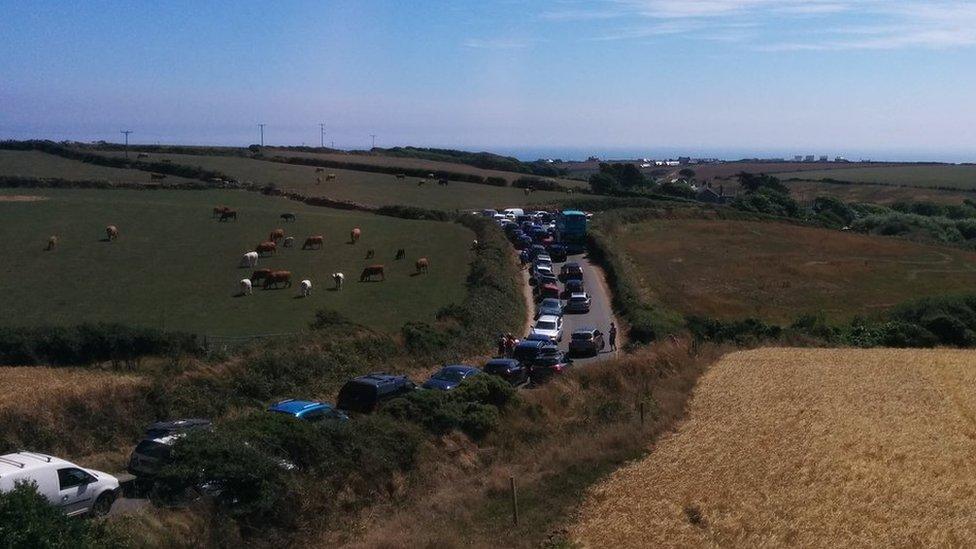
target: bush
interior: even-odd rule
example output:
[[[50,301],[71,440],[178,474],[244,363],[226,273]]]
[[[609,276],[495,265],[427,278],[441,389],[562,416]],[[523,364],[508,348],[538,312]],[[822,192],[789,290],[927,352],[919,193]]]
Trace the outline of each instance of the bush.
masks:
[[[181,332],[166,332],[149,328],[135,328],[119,324],[98,323],[64,327],[60,326],[0,328],[0,365],[84,365],[107,361],[132,361],[145,356],[158,355],[200,354],[202,350],[194,335]]]
[[[391,417],[416,423],[432,434],[442,435],[454,430],[460,430],[475,440],[480,439],[496,428],[499,423],[499,411],[509,405],[515,398],[514,389],[504,381],[493,376],[481,375],[466,379],[453,391],[419,390],[391,401],[383,407],[382,413]]]
[[[490,176],[485,179],[485,184],[494,186],[503,187],[508,186],[507,180],[501,177]]]
[[[752,344],[779,338],[783,330],[778,326],[767,324],[758,319],[751,318],[742,320],[730,321],[722,321],[704,317],[690,316],[688,320],[688,328],[697,339],[716,343],[729,342],[739,345]]]
[[[0,492],[0,547],[41,549],[50,548],[82,548],[117,547],[121,545],[121,540],[112,536],[102,523],[69,518],[56,506],[52,505],[36,491],[36,483],[18,483],[10,492]]]

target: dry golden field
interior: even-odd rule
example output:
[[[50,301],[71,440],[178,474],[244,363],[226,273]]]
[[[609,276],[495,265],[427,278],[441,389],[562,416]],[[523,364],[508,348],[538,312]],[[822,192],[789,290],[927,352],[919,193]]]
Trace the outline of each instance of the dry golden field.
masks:
[[[615,473],[590,493],[571,535],[585,547],[976,547],[976,352],[953,350],[762,349],[729,354],[703,376],[691,401],[688,419],[674,434],[660,440],[647,457]]]
[[[51,409],[53,404],[73,398],[98,398],[115,395],[119,392],[145,385],[145,380],[139,376],[73,368],[25,367],[0,367],[0,409],[32,409],[36,411]]]

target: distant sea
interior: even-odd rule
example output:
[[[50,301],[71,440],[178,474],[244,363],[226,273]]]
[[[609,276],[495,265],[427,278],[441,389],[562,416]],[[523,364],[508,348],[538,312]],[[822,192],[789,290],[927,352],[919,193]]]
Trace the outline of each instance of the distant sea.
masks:
[[[582,161],[594,155],[602,160],[647,158],[652,159],[677,158],[683,156],[695,158],[714,158],[725,160],[783,158],[791,161],[796,155],[806,156],[813,155],[818,158],[825,155],[831,160],[839,156],[851,161],[866,160],[885,162],[923,162],[972,163],[976,162],[976,151],[906,151],[898,150],[878,151],[809,149],[801,150],[711,149],[651,148],[607,148],[595,147],[591,148],[573,147],[558,148],[535,147],[465,147],[466,150],[484,150],[494,153],[513,157],[526,161],[541,159],[557,159],[573,161]]]

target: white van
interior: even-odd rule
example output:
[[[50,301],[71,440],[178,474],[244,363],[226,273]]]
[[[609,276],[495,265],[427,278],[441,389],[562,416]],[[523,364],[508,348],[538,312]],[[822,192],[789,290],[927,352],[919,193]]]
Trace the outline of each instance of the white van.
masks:
[[[507,208],[502,212],[507,216],[511,217],[513,219],[519,216],[525,215],[523,208]]]
[[[91,513],[101,515],[108,513],[118,494],[120,485],[118,479],[106,473],[80,467],[70,462],[54,457],[38,453],[21,451],[0,456],[0,492],[12,491],[18,482],[34,482],[39,494],[45,497],[51,504],[59,507],[69,516]]]

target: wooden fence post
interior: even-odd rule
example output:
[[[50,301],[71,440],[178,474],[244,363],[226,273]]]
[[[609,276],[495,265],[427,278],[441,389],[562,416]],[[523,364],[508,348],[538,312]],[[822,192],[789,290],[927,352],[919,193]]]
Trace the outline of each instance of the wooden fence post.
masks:
[[[518,526],[519,522],[518,503],[516,481],[514,476],[510,476],[510,482],[512,503],[513,521],[514,525]]]

